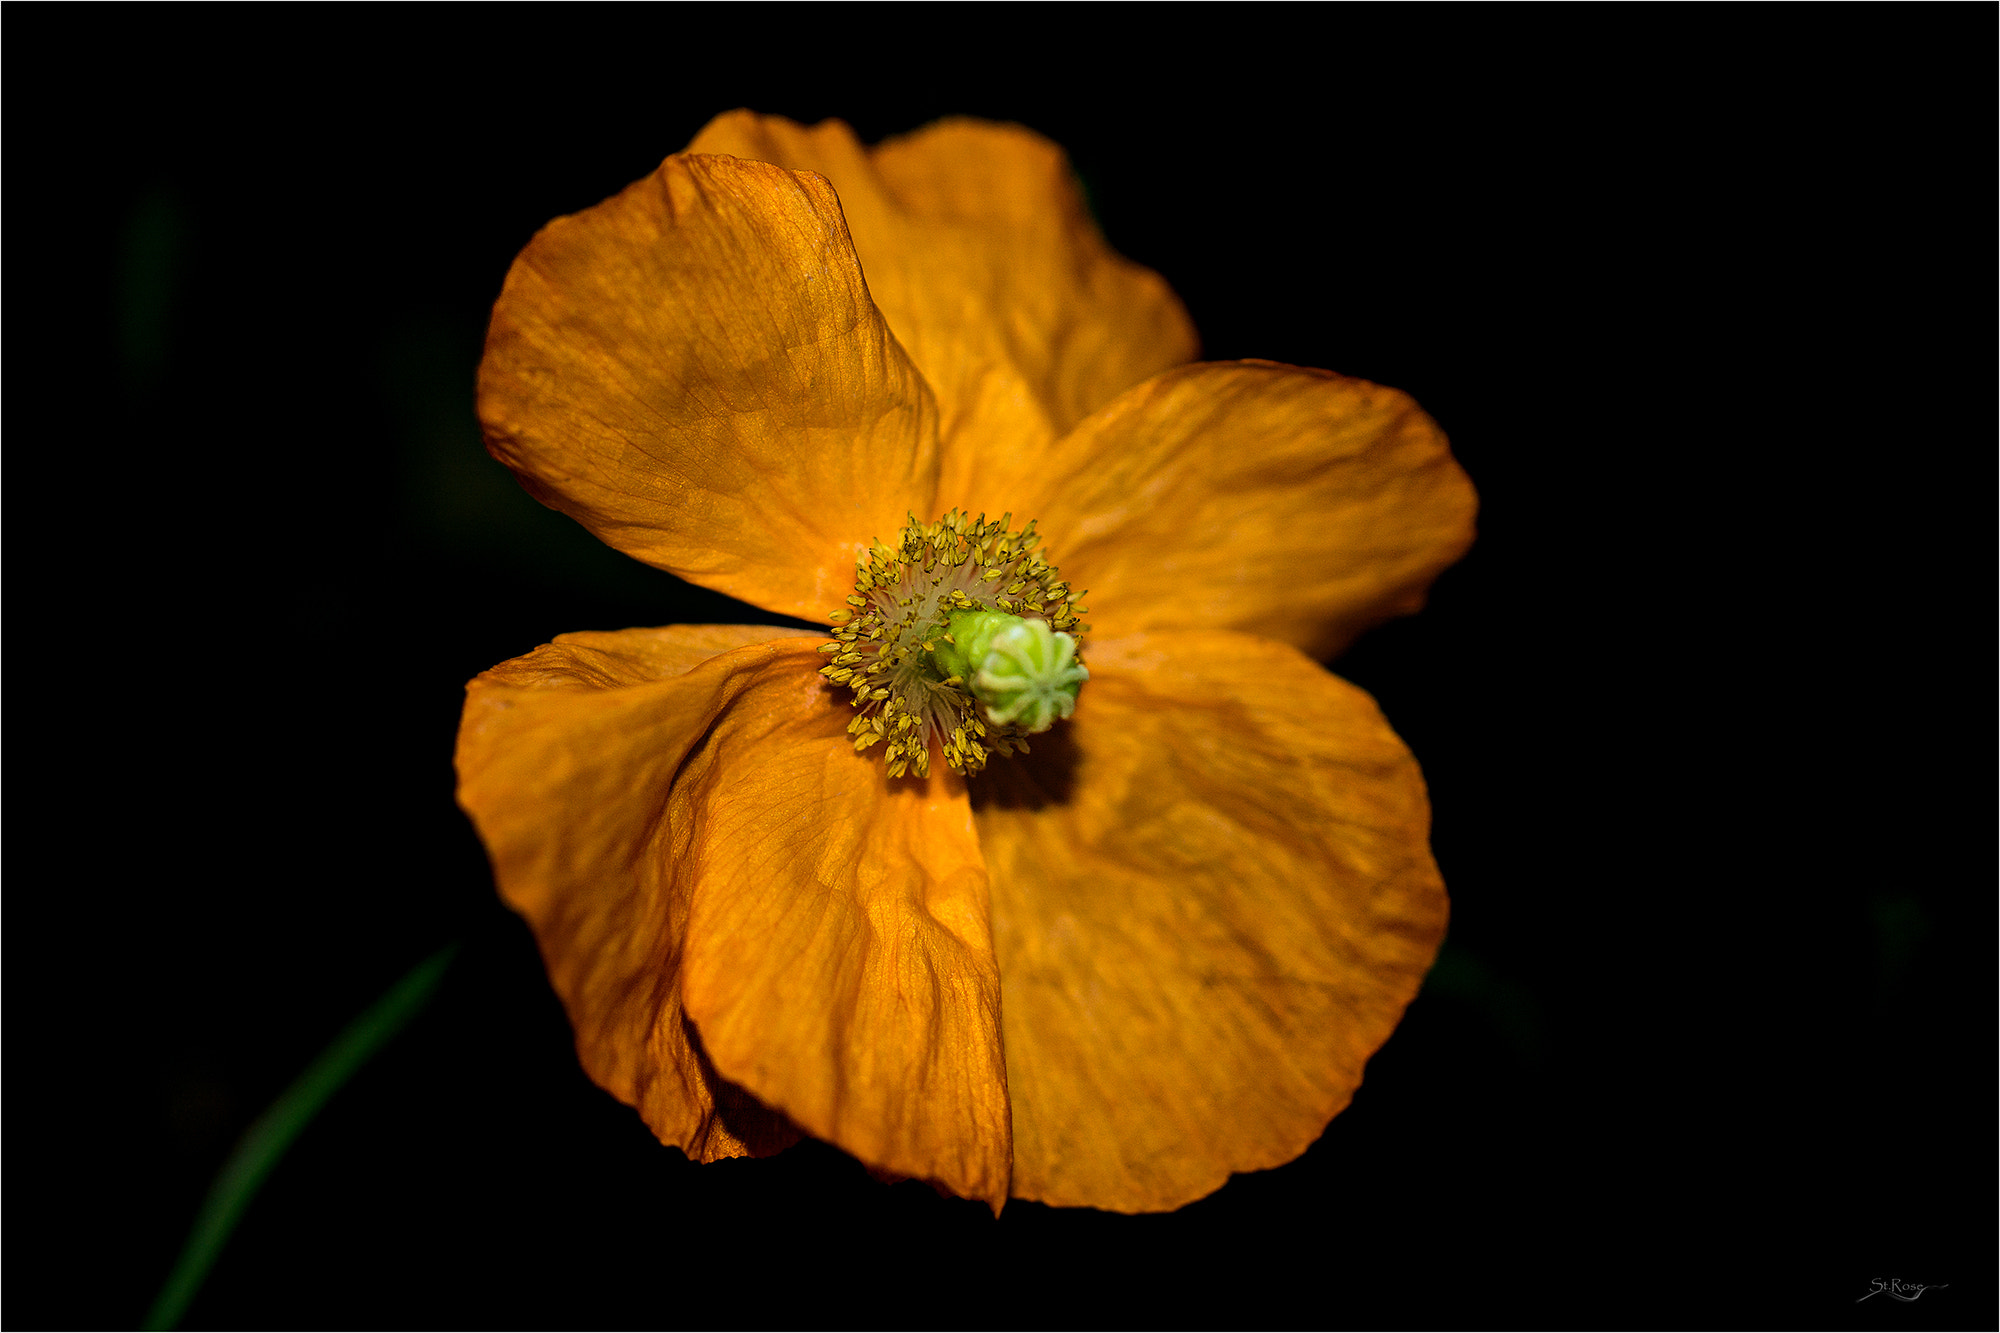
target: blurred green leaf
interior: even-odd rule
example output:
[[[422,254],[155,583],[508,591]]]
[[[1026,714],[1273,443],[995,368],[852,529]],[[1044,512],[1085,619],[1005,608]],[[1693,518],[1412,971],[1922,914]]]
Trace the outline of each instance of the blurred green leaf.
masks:
[[[426,1006],[460,946],[454,942],[421,963],[347,1027],[247,1130],[211,1186],[187,1242],[142,1327],[149,1330],[172,1330],[182,1318],[259,1188],[294,1141],[338,1090]]]
[[[1527,990],[1499,975],[1481,959],[1447,940],[1425,980],[1422,994],[1467,1003],[1503,1038],[1523,1064],[1536,1065],[1546,1056],[1546,1029],[1540,1005]]]
[[[118,292],[118,329],[122,368],[128,387],[145,392],[157,388],[164,377],[168,353],[169,318],[185,257],[188,223],[185,209],[169,193],[155,192],[139,202],[126,226],[121,253]]]

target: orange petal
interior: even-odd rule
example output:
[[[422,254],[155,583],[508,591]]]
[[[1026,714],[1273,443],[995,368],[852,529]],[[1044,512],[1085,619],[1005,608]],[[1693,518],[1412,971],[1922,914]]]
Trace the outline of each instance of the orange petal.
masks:
[[[928,786],[887,780],[879,756],[856,756],[843,729],[853,712],[820,684],[818,641],[758,627],[680,627],[567,636],[473,681],[459,741],[460,798],[487,844],[503,894],[533,926],[592,1078],[637,1107],[658,1135],[703,1159],[775,1149],[791,1122],[890,1173],[929,1179],[998,1207],[1007,1195],[1010,1137],[985,871],[962,786],[942,772]]]
[[[1197,338],[1184,308],[1159,276],[1114,254],[1091,220],[1062,149],[1023,127],[952,118],[866,150],[841,121],[811,127],[739,110],[718,117],[697,136],[690,151],[728,153],[824,174],[838,191],[874,298],[938,395],[947,453],[940,508],[983,490],[977,475],[987,453],[1041,451],[1072,425],[1132,385],[1197,355]]]
[[[576,517],[611,546],[698,583],[782,613],[822,620],[851,589],[855,553],[900,527],[908,512],[934,515],[937,471],[935,404],[870,299],[836,199],[824,180],[760,163],[682,155],[607,202],[546,226],[515,260],[495,308],[479,376],[479,409],[489,447],[544,502]]]
[[[794,631],[756,626],[678,626],[661,629],[566,635],[471,682],[457,746],[458,797],[487,847],[501,895],[528,920],[574,1028],[580,1060],[589,1077],[637,1110],[659,1137],[701,1160],[775,1151],[796,1139],[798,1132],[724,1083],[707,1063],[683,1017],[679,985],[692,883],[674,874],[667,797],[682,759],[747,679],[779,660]]]
[[[844,730],[853,713],[811,674],[825,659],[809,653],[792,673],[765,672],[718,720],[676,781],[668,819],[681,830],[681,861],[697,886],[685,960],[684,999],[717,1069],[802,1126],[881,1170],[930,1180],[999,1208],[1007,1196],[1012,1142],[999,1025],[999,976],[991,942],[987,877],[963,784],[938,763],[929,782],[888,780],[878,752],[857,756]]]
[[[1434,957],[1446,926],[1447,898],[1428,847],[1428,800],[1417,765],[1368,697],[1285,645],[1245,635],[1210,632],[1095,642],[1073,722],[1035,740],[1031,757],[992,764],[975,813],[992,877],[994,934],[1003,972],[1004,1030],[1015,1139],[1014,1194],[1053,1203],[1135,1212],[1174,1208],[1217,1189],[1231,1173],[1275,1166],[1297,1157],[1350,1100],[1368,1058],[1392,1031]]]
[[[1038,518],[1050,555],[1072,586],[1088,589],[1089,622],[1102,637],[1183,625],[1237,629],[1278,639],[1328,659],[1374,622],[1418,609],[1432,580],[1463,553],[1472,540],[1476,495],[1437,426],[1406,394],[1327,372],[1259,362],[1190,365],[1156,377],[1087,420],[1056,447],[1057,465],[1027,459],[1007,487],[1015,513]]]

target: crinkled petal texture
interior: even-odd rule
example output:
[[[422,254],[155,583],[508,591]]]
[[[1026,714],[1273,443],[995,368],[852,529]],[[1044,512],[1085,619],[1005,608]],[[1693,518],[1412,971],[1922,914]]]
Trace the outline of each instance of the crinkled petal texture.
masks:
[[[1477,496],[1437,425],[1403,392],[1326,372],[1263,362],[1195,364],[1155,376],[1079,424],[1046,459],[1015,461],[992,493],[945,496],[946,502],[990,508],[1001,502],[1035,518],[1067,581],[1089,591],[1090,623],[1100,637],[1193,624],[1240,630],[1288,642],[1324,661],[1374,623],[1419,609],[1430,584],[1472,541]]]
[[[993,884],[994,934],[1003,977],[1005,1042],[1015,1135],[1014,1194],[1051,1203],[1127,1211],[1169,1210],[1217,1189],[1231,1173],[1275,1166],[1296,1158],[1350,1100],[1368,1058],[1389,1035],[1432,962],[1446,924],[1447,900],[1428,846],[1428,799],[1416,764],[1367,696],[1281,643],[1228,632],[1185,632],[1097,642],[1072,724],[1037,739],[1032,757],[989,767],[975,813]]]
[[[849,715],[816,675],[819,641],[754,627],[677,627],[565,636],[472,682],[459,744],[460,799],[488,846],[502,894],[533,926],[592,1078],[633,1105],[661,1138],[705,1159],[783,1147],[785,1122],[758,1112],[758,1103],[882,1170],[929,1180],[998,1208],[1007,1196],[1011,1143],[987,877],[963,786],[942,771],[928,785],[889,782],[880,763],[855,754],[843,730]]]
[[[823,179],[765,163],[683,154],[608,201],[545,227],[515,260],[494,311],[479,375],[479,411],[489,448],[540,500],[574,516],[608,544],[659,567],[771,610],[818,620],[848,592],[856,553],[915,513],[934,510],[938,465],[935,400],[870,298],[834,193]]]
[[[818,642],[740,626],[568,635],[472,682],[459,744],[460,798],[487,844],[503,894],[533,925],[591,1077],[637,1107],[659,1136],[702,1158],[775,1150],[803,1129],[887,1170],[999,1205],[1009,1195],[1132,1212],[1172,1208],[1300,1153],[1346,1103],[1429,967],[1446,923],[1421,774],[1367,696],[1314,665],[1379,619],[1417,609],[1430,582],[1471,540],[1475,497],[1436,426],[1404,394],[1335,375],[1260,362],[1198,365],[1187,315],[1158,277],[1113,255],[1089,220],[1060,150],[1021,128],[952,120],[867,151],[848,129],[730,113],[642,183],[537,235],[507,276],[480,371],[480,412],[490,448],[534,493],[641,560],[775,611],[819,619],[849,592],[856,552],[950,506],[1037,522],[1066,582],[1090,590],[1090,677],[1071,720],[983,774],[977,806],[940,762],[927,781],[894,781],[844,735],[851,713],[820,684]]]
[[[1195,356],[1199,345],[1185,310],[1160,276],[1113,253],[1091,220],[1062,149],[1020,126],[951,118],[869,149],[839,120],[809,126],[739,110],[716,118],[697,136],[689,151],[730,154],[824,174],[838,191],[873,297],[939,397],[945,446],[945,488],[953,493],[978,489],[977,472],[995,457],[1024,452],[1039,458],[1061,433],[1126,389]]]

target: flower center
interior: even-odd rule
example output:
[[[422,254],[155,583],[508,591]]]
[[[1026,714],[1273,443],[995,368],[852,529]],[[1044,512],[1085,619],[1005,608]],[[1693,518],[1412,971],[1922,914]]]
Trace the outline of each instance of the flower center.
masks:
[[[1072,591],[1041,552],[1032,520],[1020,534],[1009,533],[1010,513],[997,522],[972,520],[955,510],[931,524],[910,517],[893,549],[879,543],[857,561],[855,591],[833,616],[835,640],[819,650],[836,655],[820,674],[851,689],[858,714],[847,727],[858,753],[883,740],[890,777],[927,775],[934,741],[952,770],[967,774],[984,768],[989,753],[1027,753],[1026,735],[1047,731],[1057,718],[1068,718],[1087,673],[1078,656],[1082,591]]]

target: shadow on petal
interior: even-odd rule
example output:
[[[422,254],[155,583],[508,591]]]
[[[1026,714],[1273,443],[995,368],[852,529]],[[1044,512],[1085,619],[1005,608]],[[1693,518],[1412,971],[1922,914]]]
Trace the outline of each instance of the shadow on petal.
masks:
[[[1080,757],[1071,727],[1060,722],[1049,731],[1032,738],[1028,755],[994,759],[986,769],[967,784],[975,814],[997,809],[1035,811],[1072,802]]]
[[[697,1027],[683,1015],[681,1021],[684,1035],[714,1101],[714,1119],[704,1127],[703,1140],[688,1147],[689,1155],[697,1160],[709,1160],[706,1141],[716,1123],[752,1157],[770,1156],[787,1149],[805,1137],[803,1131],[787,1117],[757,1100],[749,1091],[719,1076],[702,1045]]]

